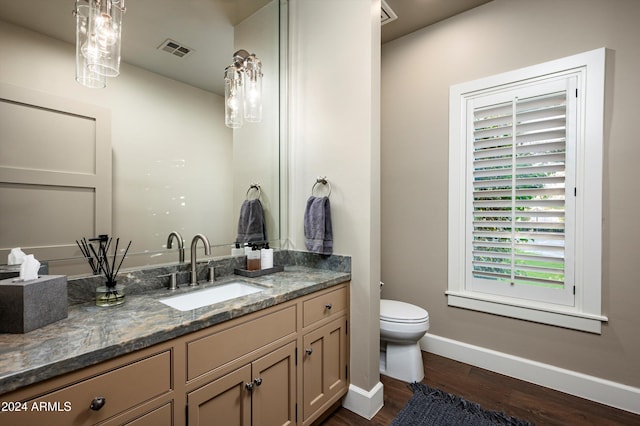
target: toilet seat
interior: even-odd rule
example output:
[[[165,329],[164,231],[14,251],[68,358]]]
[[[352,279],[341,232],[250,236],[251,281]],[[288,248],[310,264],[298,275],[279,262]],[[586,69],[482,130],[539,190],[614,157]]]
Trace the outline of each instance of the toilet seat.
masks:
[[[380,320],[391,323],[412,324],[428,322],[429,316],[427,311],[417,306],[400,301],[380,299]]]

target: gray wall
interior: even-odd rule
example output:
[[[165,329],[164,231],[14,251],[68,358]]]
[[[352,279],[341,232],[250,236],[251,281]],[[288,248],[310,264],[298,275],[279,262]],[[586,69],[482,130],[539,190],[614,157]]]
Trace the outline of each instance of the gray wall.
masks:
[[[640,340],[637,336],[640,323],[640,280],[636,268],[640,254],[637,241],[640,236],[637,159],[640,155],[636,123],[640,113],[640,87],[638,80],[640,65],[640,2],[635,0],[495,0],[487,4],[384,45],[382,49],[381,134],[382,261],[383,297],[409,301],[427,309],[430,314],[432,334],[633,386],[640,386]],[[609,317],[601,336],[456,308],[447,307],[445,292],[447,285],[448,96],[451,85],[599,48],[608,47],[605,117],[603,275],[603,314]]]

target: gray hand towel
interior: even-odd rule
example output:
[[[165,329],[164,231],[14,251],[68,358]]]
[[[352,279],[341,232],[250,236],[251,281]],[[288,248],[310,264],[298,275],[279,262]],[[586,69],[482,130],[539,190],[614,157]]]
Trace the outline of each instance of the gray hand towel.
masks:
[[[304,223],[305,245],[310,252],[328,255],[332,254],[333,248],[332,224],[329,197],[319,197],[311,196],[307,202],[304,217]]]
[[[264,215],[263,209],[261,203],[258,199],[254,199],[250,200],[245,200],[241,207],[238,225],[238,231],[237,242],[242,243],[262,241],[266,241],[266,233]]]

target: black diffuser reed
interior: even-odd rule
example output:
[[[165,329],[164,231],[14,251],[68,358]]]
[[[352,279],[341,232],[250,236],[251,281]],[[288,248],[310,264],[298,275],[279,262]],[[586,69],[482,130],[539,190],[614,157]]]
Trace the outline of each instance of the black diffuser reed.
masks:
[[[124,295],[119,295],[117,287],[117,275],[131,245],[130,240],[119,261],[117,262],[119,242],[119,238],[116,238],[112,256],[110,261],[108,252],[112,246],[113,239],[106,235],[99,235],[98,237],[88,239],[84,238],[80,241],[75,240],[77,244],[92,270],[94,274],[102,273],[106,279],[105,283],[106,291],[101,297],[106,298],[107,304],[119,304],[120,298],[124,299]]]

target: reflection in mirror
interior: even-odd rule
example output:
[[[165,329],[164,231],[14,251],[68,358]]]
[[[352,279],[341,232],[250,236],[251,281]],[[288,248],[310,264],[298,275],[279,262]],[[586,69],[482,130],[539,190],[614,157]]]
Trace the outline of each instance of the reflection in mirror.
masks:
[[[88,89],[75,82],[75,20],[70,12],[74,3],[66,0],[33,0],[26,2],[0,0],[0,54],[3,58],[0,77],[0,262],[5,264],[10,248],[19,247],[49,264],[49,273],[73,275],[91,272],[74,240],[104,234],[133,241],[124,267],[176,262],[180,259],[177,245],[167,250],[167,238],[172,231],[180,232],[188,244],[193,236],[202,232],[212,242],[213,256],[228,255],[236,239],[240,207],[252,184],[259,183],[268,239],[276,247],[280,238],[279,124],[280,34],[283,9],[281,0],[244,1],[138,0],[128,2],[122,30],[122,62],[120,76],[108,79],[106,89]],[[239,48],[260,56],[263,68],[263,120],[232,130],[224,125],[224,69]],[[167,39],[190,49],[183,58],[166,51]]]

